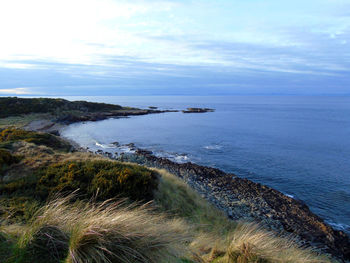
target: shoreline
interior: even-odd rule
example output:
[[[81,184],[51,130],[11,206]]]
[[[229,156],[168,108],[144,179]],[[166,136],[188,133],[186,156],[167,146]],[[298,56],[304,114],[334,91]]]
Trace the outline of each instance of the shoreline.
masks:
[[[350,240],[348,235],[342,231],[334,229],[321,218],[310,211],[309,207],[301,201],[289,197],[275,189],[247,179],[240,178],[233,174],[226,173],[219,169],[199,165],[189,162],[180,164],[172,161],[166,158],[156,157],[146,150],[137,150],[135,154],[125,154],[120,157],[115,159],[120,161],[137,163],[149,167],[153,167],[166,170],[182,179],[203,197],[212,204],[221,210],[225,212],[230,219],[238,221],[253,221],[276,233],[289,235],[292,234],[302,246],[310,246],[325,253],[328,253],[336,257],[350,259]]]
[[[93,153],[103,155],[109,158],[121,161],[137,163],[144,166],[153,167],[164,169],[172,173],[181,178],[196,191],[212,204],[226,213],[228,217],[234,220],[254,221],[257,222],[266,228],[275,232],[281,232],[295,236],[298,242],[304,246],[310,246],[324,253],[330,254],[343,260],[350,260],[350,240],[348,235],[342,231],[334,229],[322,219],[318,216],[312,213],[306,204],[301,201],[296,200],[274,189],[258,183],[245,179],[240,178],[233,174],[226,173],[218,169],[199,165],[190,162],[184,163],[176,163],[166,158],[157,157],[147,150],[136,149],[136,153],[130,154],[123,154],[116,159],[112,154],[101,150]],[[37,131],[48,132],[58,135],[62,129],[73,123],[87,121],[95,121],[113,118],[109,115],[98,115],[103,118],[85,120],[68,122],[63,123],[50,121],[52,124],[42,126],[38,125],[35,127]],[[69,141],[77,151],[90,151],[81,147],[76,142],[60,136],[63,139]],[[143,115],[157,113],[170,112],[168,111],[157,111],[157,112],[137,114],[133,115]],[[123,117],[134,116],[132,115],[123,115]],[[121,116],[114,116],[118,118]]]

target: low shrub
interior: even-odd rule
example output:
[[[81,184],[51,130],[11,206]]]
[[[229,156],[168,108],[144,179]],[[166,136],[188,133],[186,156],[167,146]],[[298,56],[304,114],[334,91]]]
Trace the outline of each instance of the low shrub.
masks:
[[[16,197],[6,198],[2,197],[0,200],[0,215],[2,220],[7,223],[19,223],[19,224],[23,223],[28,222],[28,220],[32,218],[36,211],[40,207],[40,203],[31,197]]]
[[[2,260],[6,259],[7,258],[11,255],[11,252],[13,245],[10,239],[7,234],[6,234],[0,230],[0,262],[4,262]]]
[[[109,161],[92,161],[78,162],[69,161],[52,165],[37,171],[36,176],[38,179],[36,187],[37,193],[43,198],[57,192],[71,192],[79,189],[81,194],[92,196],[96,196],[98,200],[104,200],[117,197],[127,197],[133,200],[151,200],[153,197],[153,192],[157,187],[158,178],[156,172],[139,166],[123,164]]]
[[[0,173],[9,166],[13,164],[18,162],[20,159],[19,157],[12,155],[9,151],[2,149],[0,149]]]
[[[58,150],[68,151],[71,149],[71,145],[68,143],[62,140],[51,134],[45,133],[41,133],[12,128],[8,128],[3,130],[2,130],[0,134],[0,142],[8,142],[21,140],[38,145],[44,145],[52,148]]]

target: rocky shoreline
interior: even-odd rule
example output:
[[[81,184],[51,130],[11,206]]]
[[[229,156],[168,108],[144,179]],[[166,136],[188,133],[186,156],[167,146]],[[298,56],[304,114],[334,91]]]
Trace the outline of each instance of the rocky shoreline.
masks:
[[[294,235],[301,244],[306,246],[310,246],[322,252],[330,254],[344,262],[350,259],[350,239],[344,232],[335,230],[327,224],[319,217],[311,212],[307,205],[302,202],[287,196],[276,190],[258,183],[255,183],[247,179],[240,178],[233,174],[228,174],[218,169],[198,165],[190,162],[181,164],[173,162],[165,158],[160,158],[153,155],[150,151],[137,149],[134,154],[124,154],[117,158],[117,160],[137,163],[142,165],[164,169],[180,177],[205,198],[221,210],[225,211],[229,218],[237,220],[257,222],[269,229],[279,233],[288,233]]]
[[[91,113],[87,112],[83,114],[75,115],[77,114],[66,114],[50,119],[44,119],[36,120],[31,122],[27,125],[22,128],[33,131],[39,131],[51,133],[59,136],[59,131],[66,126],[74,123],[90,121],[99,121],[111,118],[126,118],[130,116],[138,116],[143,115],[164,113],[175,112],[179,112],[179,110],[167,110],[145,109],[131,109],[129,110],[122,110],[103,112]]]
[[[57,123],[59,123],[67,125],[77,122],[92,121],[98,121],[110,118],[126,117],[131,116],[135,116],[151,114],[155,114],[173,112],[178,112],[178,110],[167,110],[145,109],[132,109],[130,110],[123,110],[104,112],[93,113],[89,113],[84,115],[73,115],[71,114],[63,116],[62,116],[54,121]]]

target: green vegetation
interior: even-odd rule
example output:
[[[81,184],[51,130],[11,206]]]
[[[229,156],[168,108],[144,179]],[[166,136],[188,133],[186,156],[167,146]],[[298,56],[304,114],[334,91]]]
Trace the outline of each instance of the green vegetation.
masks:
[[[91,197],[95,195],[100,200],[104,200],[117,197],[127,197],[133,200],[145,200],[150,201],[153,197],[153,191],[157,186],[157,176],[155,172],[139,166],[129,165],[107,161],[96,161],[74,162],[69,161],[64,163],[56,164],[44,168],[35,173],[38,180],[36,186],[36,192],[41,196],[46,197],[50,194],[58,192],[72,192],[79,188],[81,193],[86,194]]]
[[[233,221],[228,219],[223,213],[214,207],[195,192],[186,184],[178,178],[164,170],[156,170],[161,176],[159,180],[159,185],[154,198],[155,202],[158,206],[160,211],[170,214],[173,216],[186,219],[189,223],[195,225],[198,232],[204,230],[207,232],[211,232],[220,235],[225,235],[234,230],[237,224]]]
[[[94,197],[98,200],[104,200],[117,197],[122,198],[126,197],[132,200],[137,201],[141,200],[148,201],[153,198],[153,192],[157,185],[157,175],[155,172],[139,166],[131,165],[108,161],[91,161],[79,162],[67,161],[67,162],[55,164],[49,166],[40,168],[31,175],[21,179],[0,184],[0,193],[10,196],[22,196],[33,197],[39,200],[46,200],[48,197],[57,193],[70,193],[79,189],[79,194],[86,198],[90,198]]]
[[[2,149],[0,147],[0,176],[2,172],[11,165],[15,163],[19,162],[20,158],[17,156],[12,155],[8,150]]]
[[[45,113],[32,113],[30,114],[22,115],[6,117],[7,118],[0,118],[0,129],[8,128],[9,127],[13,127],[22,128],[27,125],[31,122],[37,120],[48,120],[52,119],[53,116],[49,114]]]
[[[69,149],[70,145],[53,135],[8,128],[0,132],[0,159],[4,173],[0,178],[0,262],[5,263],[144,263],[172,262],[177,263],[257,263],[296,262],[305,263],[330,262],[328,258],[321,257],[307,249],[300,248],[298,244],[287,238],[282,238],[255,225],[233,222],[202,198],[177,177],[162,170],[150,169],[136,165],[114,161],[88,153],[62,151]]]
[[[3,129],[0,134],[0,143],[20,141],[23,141],[36,144],[37,145],[44,145],[52,148],[56,150],[68,151],[72,148],[70,144],[51,134],[45,133],[40,133],[22,130],[20,129],[10,128],[6,128],[8,129]]]
[[[38,98],[28,98],[6,97],[2,97],[0,100],[0,118],[5,118],[11,116],[16,116],[24,114],[35,113],[49,113],[54,115],[58,115],[63,112],[72,111],[90,112],[109,111],[119,110],[123,108],[118,105],[109,104],[101,103],[95,103],[83,101],[76,101],[72,102],[62,99]]]

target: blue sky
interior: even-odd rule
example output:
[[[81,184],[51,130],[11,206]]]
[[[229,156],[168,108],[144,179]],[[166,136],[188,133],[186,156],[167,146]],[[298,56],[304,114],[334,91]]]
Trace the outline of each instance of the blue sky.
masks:
[[[215,0],[179,1],[137,0],[132,1],[112,0],[5,0],[0,2],[0,95],[20,94],[25,95],[177,95],[262,94],[350,94],[350,0],[296,0],[292,1],[270,0]]]

